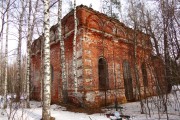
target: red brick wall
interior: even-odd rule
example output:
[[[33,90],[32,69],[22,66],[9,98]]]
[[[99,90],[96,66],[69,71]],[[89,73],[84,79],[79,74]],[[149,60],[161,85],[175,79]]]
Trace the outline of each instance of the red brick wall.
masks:
[[[99,58],[104,57],[106,60],[108,65],[108,69],[109,89],[106,94],[107,100],[106,99],[107,104],[114,102],[115,94],[117,94],[118,100],[120,102],[125,102],[126,100],[124,92],[124,88],[123,69],[122,64],[125,59],[130,63],[134,89],[133,90],[135,96],[135,89],[136,85],[134,69],[134,59],[133,54],[134,56],[133,35],[133,30],[116,21],[111,19],[104,15],[100,14],[96,14],[91,11],[84,9],[82,12],[83,19],[82,20],[84,28],[84,32],[83,45],[83,75],[85,90],[85,99],[87,100],[87,104],[94,104],[99,105],[104,104],[105,100],[105,93],[99,90],[98,62]],[[139,32],[137,37],[138,41],[137,56],[137,65],[138,65],[140,85],[143,93],[144,92],[142,76],[141,70],[141,66],[142,62],[146,61],[146,65],[151,63],[150,59],[151,53],[151,46],[149,36],[143,33]],[[153,85],[153,79],[149,73],[148,75],[149,87]],[[146,49],[142,46],[146,43]],[[116,89],[114,88],[116,83]]]
[[[73,44],[72,46],[74,24],[73,19],[73,12],[71,12],[63,18],[62,26],[63,25],[62,31],[63,31],[62,35],[65,42],[65,47],[66,67],[68,82],[68,95],[70,100],[74,101],[78,101],[83,104],[89,106],[98,106],[105,105],[105,100],[107,104],[114,103],[115,97],[116,95],[119,102],[126,102],[123,73],[123,61],[126,60],[129,62],[131,70],[133,89],[134,98],[138,98],[135,92],[135,87],[137,86],[135,78],[134,63],[134,56],[133,35],[134,31],[116,20],[109,18],[105,15],[83,6],[77,8],[78,27],[77,40],[76,50],[77,48],[77,66],[78,88],[78,93],[74,97],[74,86],[72,66],[72,58]],[[150,57],[151,55],[152,47],[150,43],[149,36],[139,31],[136,31],[137,35],[138,44],[137,51],[137,65],[139,72],[138,72],[140,83],[141,89],[141,93],[144,94],[144,90],[141,67],[142,63],[144,62],[150,67],[147,67],[148,78],[149,82],[148,87],[149,88],[153,88],[154,84],[154,78],[152,74],[153,73],[152,64]],[[57,24],[51,28],[51,64],[54,69],[54,79],[52,82],[52,102],[58,102],[58,93],[59,95],[58,86],[58,82],[62,86],[61,80],[60,53],[59,43],[56,36],[57,32]],[[32,48],[33,52],[32,59],[32,84],[38,88],[39,92],[33,91],[33,98],[39,99],[40,95],[40,74],[36,74],[40,71],[40,54],[36,54],[40,47],[37,47],[43,39],[39,37],[39,39],[33,42]],[[99,84],[98,65],[98,61],[102,56],[107,61],[108,71],[109,87],[106,93],[103,91],[99,91]],[[153,93],[152,89],[150,91],[146,91],[149,95]],[[106,94],[106,101],[105,99],[105,93]]]
[[[32,55],[31,62],[32,60],[31,65],[31,82],[32,80],[31,85],[31,90],[33,90],[32,95],[34,99],[39,100],[40,100],[40,96],[41,82],[41,70],[40,72],[41,66],[41,61],[40,54],[38,54],[33,56]]]

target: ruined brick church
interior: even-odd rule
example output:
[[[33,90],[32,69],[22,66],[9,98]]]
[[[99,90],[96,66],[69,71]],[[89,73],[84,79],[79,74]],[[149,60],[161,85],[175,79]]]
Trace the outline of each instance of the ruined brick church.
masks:
[[[135,31],[117,20],[109,17],[92,9],[82,5],[77,7],[77,20],[78,26],[76,50],[77,50],[76,56],[77,66],[77,91],[75,91],[74,79],[72,66],[73,52],[74,19],[73,10],[62,19],[62,37],[65,43],[66,75],[67,73],[67,97],[69,101],[77,103],[78,102],[86,106],[101,106],[114,103],[115,99],[119,103],[123,103],[129,101],[137,100],[139,92],[137,86],[139,85],[142,97],[153,95],[156,90],[155,83],[154,69],[155,69],[159,66],[153,63],[160,61],[156,57],[152,57],[152,45],[150,40],[150,36],[140,31]],[[52,93],[51,98],[52,103],[56,103],[63,97],[61,93],[62,89],[62,85],[60,59],[60,44],[57,38],[57,25],[53,25],[50,30],[51,68],[51,73],[52,85],[51,89]],[[42,74],[42,48],[43,38],[41,35],[39,38],[33,41],[31,48],[32,53],[31,58],[31,88],[32,90],[31,99],[41,100]],[[137,70],[135,70],[135,54],[134,40],[137,39],[136,54],[136,65]],[[160,69],[159,72],[161,74]]]

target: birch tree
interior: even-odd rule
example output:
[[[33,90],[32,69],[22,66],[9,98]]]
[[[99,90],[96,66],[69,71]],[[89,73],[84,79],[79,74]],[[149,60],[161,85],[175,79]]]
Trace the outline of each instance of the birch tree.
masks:
[[[77,25],[76,10],[76,0],[74,0],[74,24],[75,24],[74,28],[74,32],[73,47],[73,69],[74,79],[75,93],[77,93],[77,72],[76,74],[77,68],[76,69],[77,64],[76,53],[77,52],[76,48],[76,44],[77,30]]]
[[[3,65],[3,59],[2,61],[3,55],[3,34],[2,35],[1,33],[3,33],[3,26],[1,24],[1,29],[0,27],[1,30],[0,35],[1,51],[0,52],[0,85],[1,87],[3,82],[2,81]],[[5,0],[2,0],[2,1],[1,5],[2,3],[1,10],[1,21],[3,24],[3,19],[4,19],[3,15],[3,11],[4,7],[3,9],[4,5],[3,6],[4,2],[3,1]],[[0,90],[1,91],[2,90],[2,86]]]
[[[44,64],[44,83],[43,88],[44,86],[43,91],[43,104],[42,119],[45,120],[50,120],[50,110],[51,94],[51,80],[50,63],[50,35],[49,30],[50,30],[49,9],[49,0],[44,0],[44,39],[45,37],[44,44],[44,62],[43,60]]]
[[[102,12],[107,15],[113,18],[119,18],[121,15],[121,4],[120,0],[102,0],[101,3],[102,4],[101,8],[101,12]]]
[[[177,22],[177,18],[178,20],[180,16],[179,15],[180,10],[178,8],[180,4],[180,1],[176,0],[161,0],[157,2],[159,2],[160,8],[159,8],[161,12],[162,32],[163,51],[164,58],[165,64],[165,79],[167,82],[167,93],[170,92],[173,84],[177,84],[178,83],[178,79],[177,79],[180,73],[177,66],[179,64],[177,60],[180,59],[180,42],[178,38],[180,36],[179,29],[179,22]]]
[[[8,24],[9,20],[9,9],[7,12],[7,21],[6,26],[7,24],[6,29],[6,36],[5,51],[5,72],[4,81],[5,79],[4,84],[4,103],[3,108],[7,108],[7,76],[8,70],[7,72],[8,68],[8,36],[9,32],[8,34],[9,28],[9,22]],[[10,0],[6,0],[7,6],[8,9],[10,2]]]
[[[0,33],[0,38],[4,37],[3,36],[3,33],[5,21],[5,15],[8,9],[7,7],[4,11],[4,1],[6,0],[2,0],[1,3],[1,12],[0,10],[1,14],[1,20]],[[2,43],[2,40],[1,41]]]
[[[26,79],[26,90],[27,94],[26,92],[27,96],[27,99],[26,104],[27,108],[30,108],[29,98],[30,92],[29,91],[29,87],[30,73],[30,52],[31,38],[30,40],[31,36],[31,31],[32,33],[30,23],[31,15],[31,11],[32,7],[31,4],[31,0],[28,1],[29,5],[29,9],[28,22],[28,29],[27,44],[27,64]]]
[[[63,95],[63,100],[66,104],[67,100],[67,80],[66,69],[65,50],[64,40],[62,38],[62,27],[61,23],[62,13],[62,0],[59,0],[58,5],[58,39],[60,42],[60,55],[61,65],[60,65],[62,70],[60,71],[62,71],[61,75],[62,79],[62,93],[61,95]],[[61,87],[59,83],[59,90],[61,90],[60,87]],[[60,95],[60,93],[58,94]]]
[[[5,1],[7,0],[1,0],[2,5],[0,6],[2,7],[1,14],[1,21],[0,25],[1,23],[0,27],[1,25],[0,32],[0,37],[2,37],[4,28],[5,23],[6,25],[5,18],[6,14],[10,7],[11,6],[17,1],[15,0],[13,0],[10,2],[8,7],[5,7],[3,6]]]
[[[144,109],[144,104],[142,100],[141,89],[139,74],[138,63],[137,49],[138,45],[138,30],[141,30],[142,32],[141,25],[141,18],[142,14],[140,14],[137,8],[141,6],[144,3],[139,2],[141,1],[133,0],[129,0],[129,5],[130,3],[129,8],[128,15],[133,26],[133,50],[134,48],[133,55],[133,64],[135,76],[136,86],[136,93],[138,97],[140,100],[141,109],[141,113],[143,114],[145,113]]]
[[[162,101],[157,105],[158,111],[160,113],[162,109],[166,114],[167,115],[167,119],[169,119],[168,111],[167,107],[168,99],[168,94],[167,94],[171,89],[171,85],[175,83],[172,82],[177,82],[179,71],[178,67],[178,63],[176,62],[176,58],[178,58],[178,54],[179,42],[177,42],[177,36],[180,35],[176,31],[177,29],[173,26],[178,26],[178,22],[176,21],[178,10],[174,9],[178,7],[175,6],[180,4],[175,0],[159,0],[161,1],[156,1],[156,5],[160,5],[158,6],[153,6],[157,9],[153,10],[149,9],[151,8],[144,8],[143,5],[146,5],[141,2],[136,5],[138,6],[134,6],[134,14],[132,11],[132,17],[134,16],[137,17],[138,22],[136,23],[138,30],[143,30],[151,36],[155,50],[154,52],[157,56],[162,58],[164,61],[164,67],[166,68],[159,68],[165,73],[163,77],[162,78],[158,77],[158,70],[155,69],[152,74],[155,78],[156,85],[157,89],[157,93],[159,97],[158,101]],[[148,107],[148,99],[146,99],[147,105],[147,107],[149,111],[149,116],[150,114],[150,110]],[[167,81],[161,83],[160,79],[161,80],[164,80],[163,79]],[[161,116],[159,113],[159,120]],[[175,76],[172,76],[174,72]],[[138,2],[140,1],[132,0]],[[176,2],[176,4],[173,3]],[[133,22],[132,18],[131,20]],[[141,104],[144,105],[146,104]]]
[[[21,86],[20,87],[21,79],[21,72],[20,74],[21,70],[21,54],[22,40],[23,39],[22,34],[23,21],[24,17],[25,9],[26,8],[25,4],[25,0],[22,0],[20,1],[22,9],[21,10],[19,18],[18,35],[19,34],[18,40],[18,44],[17,59],[18,68],[17,71],[17,77],[16,92],[16,96],[17,94],[16,99],[18,102],[20,99],[20,92],[21,88],[20,90]]]
[[[41,62],[42,60],[41,65],[40,71],[41,79],[41,90],[40,94],[41,100],[42,101],[43,101],[43,86],[44,82],[43,84],[44,76],[44,61],[43,63],[44,59],[44,48],[43,50],[44,46],[44,40],[42,40],[41,47]],[[42,102],[40,102],[42,103],[44,102]],[[43,37],[43,39],[44,39],[44,38]]]
[[[28,22],[28,29],[27,44],[27,64],[26,79],[26,90],[27,96],[26,105],[28,109],[30,107],[29,103],[30,91],[30,77],[31,77],[30,73],[31,69],[30,71],[31,65],[30,59],[31,57],[31,48],[30,50],[31,46],[32,36],[33,36],[35,23],[36,21],[36,17],[37,9],[39,2],[39,0],[36,1],[35,4],[34,12],[32,16],[32,24],[31,21],[32,5],[32,1],[30,0],[28,1],[29,5],[29,9]]]
[[[169,72],[170,68],[169,70],[170,62],[169,47],[168,39],[169,19],[168,13],[169,13],[167,9],[168,9],[168,4],[167,2],[169,1],[165,0],[162,0],[160,1],[162,13],[162,17],[163,21],[162,19],[163,25],[163,35],[164,41],[163,39],[164,43],[164,49],[165,65],[165,78],[168,83],[168,87],[169,86],[171,81],[170,80],[170,76],[169,78],[170,74],[170,70]],[[165,109],[167,109],[166,106]]]

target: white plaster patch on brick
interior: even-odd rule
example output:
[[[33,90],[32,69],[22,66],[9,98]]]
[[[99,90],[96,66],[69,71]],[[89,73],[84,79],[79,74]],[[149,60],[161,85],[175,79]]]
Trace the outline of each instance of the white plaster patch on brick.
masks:
[[[92,79],[87,79],[84,81],[88,82],[92,82]]]
[[[78,58],[82,56],[82,49],[81,49],[79,50],[78,50],[76,55],[77,57]]]
[[[77,72],[77,77],[83,76],[82,75],[82,69],[78,69]]]
[[[117,70],[118,69],[120,69],[120,64],[118,62],[116,65]]]
[[[98,95],[99,93],[99,91],[95,91],[95,94]]]
[[[124,97],[125,96],[124,91],[125,90],[120,89],[118,90],[110,90],[106,91],[106,99],[111,99],[113,95],[115,98],[115,96],[120,97]],[[105,99],[105,92],[101,91],[96,95],[98,96],[102,99]]]
[[[78,43],[77,44],[77,48],[81,48],[82,46],[82,42],[81,41],[82,37],[81,37],[77,39],[80,39]]]
[[[85,62],[87,62],[91,63],[91,59],[85,59]]]
[[[93,66],[92,65],[92,60],[90,59],[85,59],[85,65]]]
[[[97,96],[93,93],[95,92],[89,92],[87,93],[86,94],[86,101],[93,102],[95,101],[95,96]]]
[[[78,59],[77,62],[77,68],[81,67],[82,65],[82,59]]]
[[[82,98],[83,94],[80,92],[74,93],[74,92],[71,94],[77,98]]]
[[[116,91],[115,89],[115,94],[118,96],[123,96],[122,91],[122,89],[117,89]]]
[[[105,97],[105,92],[100,91],[98,95],[101,99],[104,99]]]
[[[78,85],[84,84],[83,83],[83,79],[82,78],[78,78]]]
[[[85,69],[85,74],[88,75],[92,75],[92,69]]]
[[[92,40],[90,38],[86,37],[85,42],[88,43],[92,43]]]
[[[90,50],[86,50],[84,51],[86,55],[91,55],[92,52]]]

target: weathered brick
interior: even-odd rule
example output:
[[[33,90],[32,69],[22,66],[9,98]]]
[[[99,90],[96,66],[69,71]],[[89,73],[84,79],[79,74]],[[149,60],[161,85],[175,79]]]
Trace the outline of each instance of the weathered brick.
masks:
[[[119,102],[123,103],[127,101],[127,90],[131,90],[132,96],[131,100],[137,98],[136,93],[137,92],[136,88],[137,86],[135,77],[134,62],[134,48],[133,35],[134,31],[118,21],[108,17],[98,12],[84,6],[78,6],[77,9],[78,29],[76,50],[77,50],[76,56],[77,60],[77,70],[76,70],[78,81],[78,93],[75,93],[74,77],[72,68],[73,48],[74,22],[73,11],[67,14],[62,20],[62,34],[64,41],[65,45],[65,49],[66,67],[68,92],[69,98],[76,103],[84,102],[85,106],[100,106],[105,104],[105,100],[109,104],[114,103],[116,96]],[[51,27],[50,31],[51,33],[51,64],[53,69],[52,92],[52,102],[56,103],[63,97],[59,95],[58,87],[62,88],[61,68],[60,53],[60,44],[57,38],[57,25]],[[144,62],[152,67],[156,68],[164,62],[161,63],[159,58],[157,58],[152,61],[151,56],[152,47],[150,43],[150,39],[148,35],[141,32],[137,31],[137,38],[138,42],[137,51],[137,64],[138,72],[141,88],[141,94],[144,96],[145,91],[144,90],[141,68],[142,63]],[[41,36],[33,42],[31,48],[32,52],[31,61],[32,64],[31,69],[32,70],[31,75],[32,87],[35,88],[32,94],[32,98],[40,100],[41,82],[42,76],[41,67],[42,63],[41,58],[41,48],[44,38]],[[148,91],[148,95],[153,95],[153,91],[155,91],[155,76],[151,73],[155,72],[151,69],[146,68],[147,70],[148,85],[147,87]],[[107,76],[106,80],[103,80],[104,82],[108,80],[108,84],[109,88],[100,89],[100,79],[106,74],[100,74],[102,70],[100,63],[100,59],[103,59],[106,64],[107,72]],[[128,61],[131,73],[132,85],[132,89],[128,88],[125,85],[127,81],[124,76],[126,67],[125,69],[123,66],[124,61]],[[158,74],[163,78],[163,72],[159,70]],[[131,83],[129,82],[128,86],[130,86]]]

